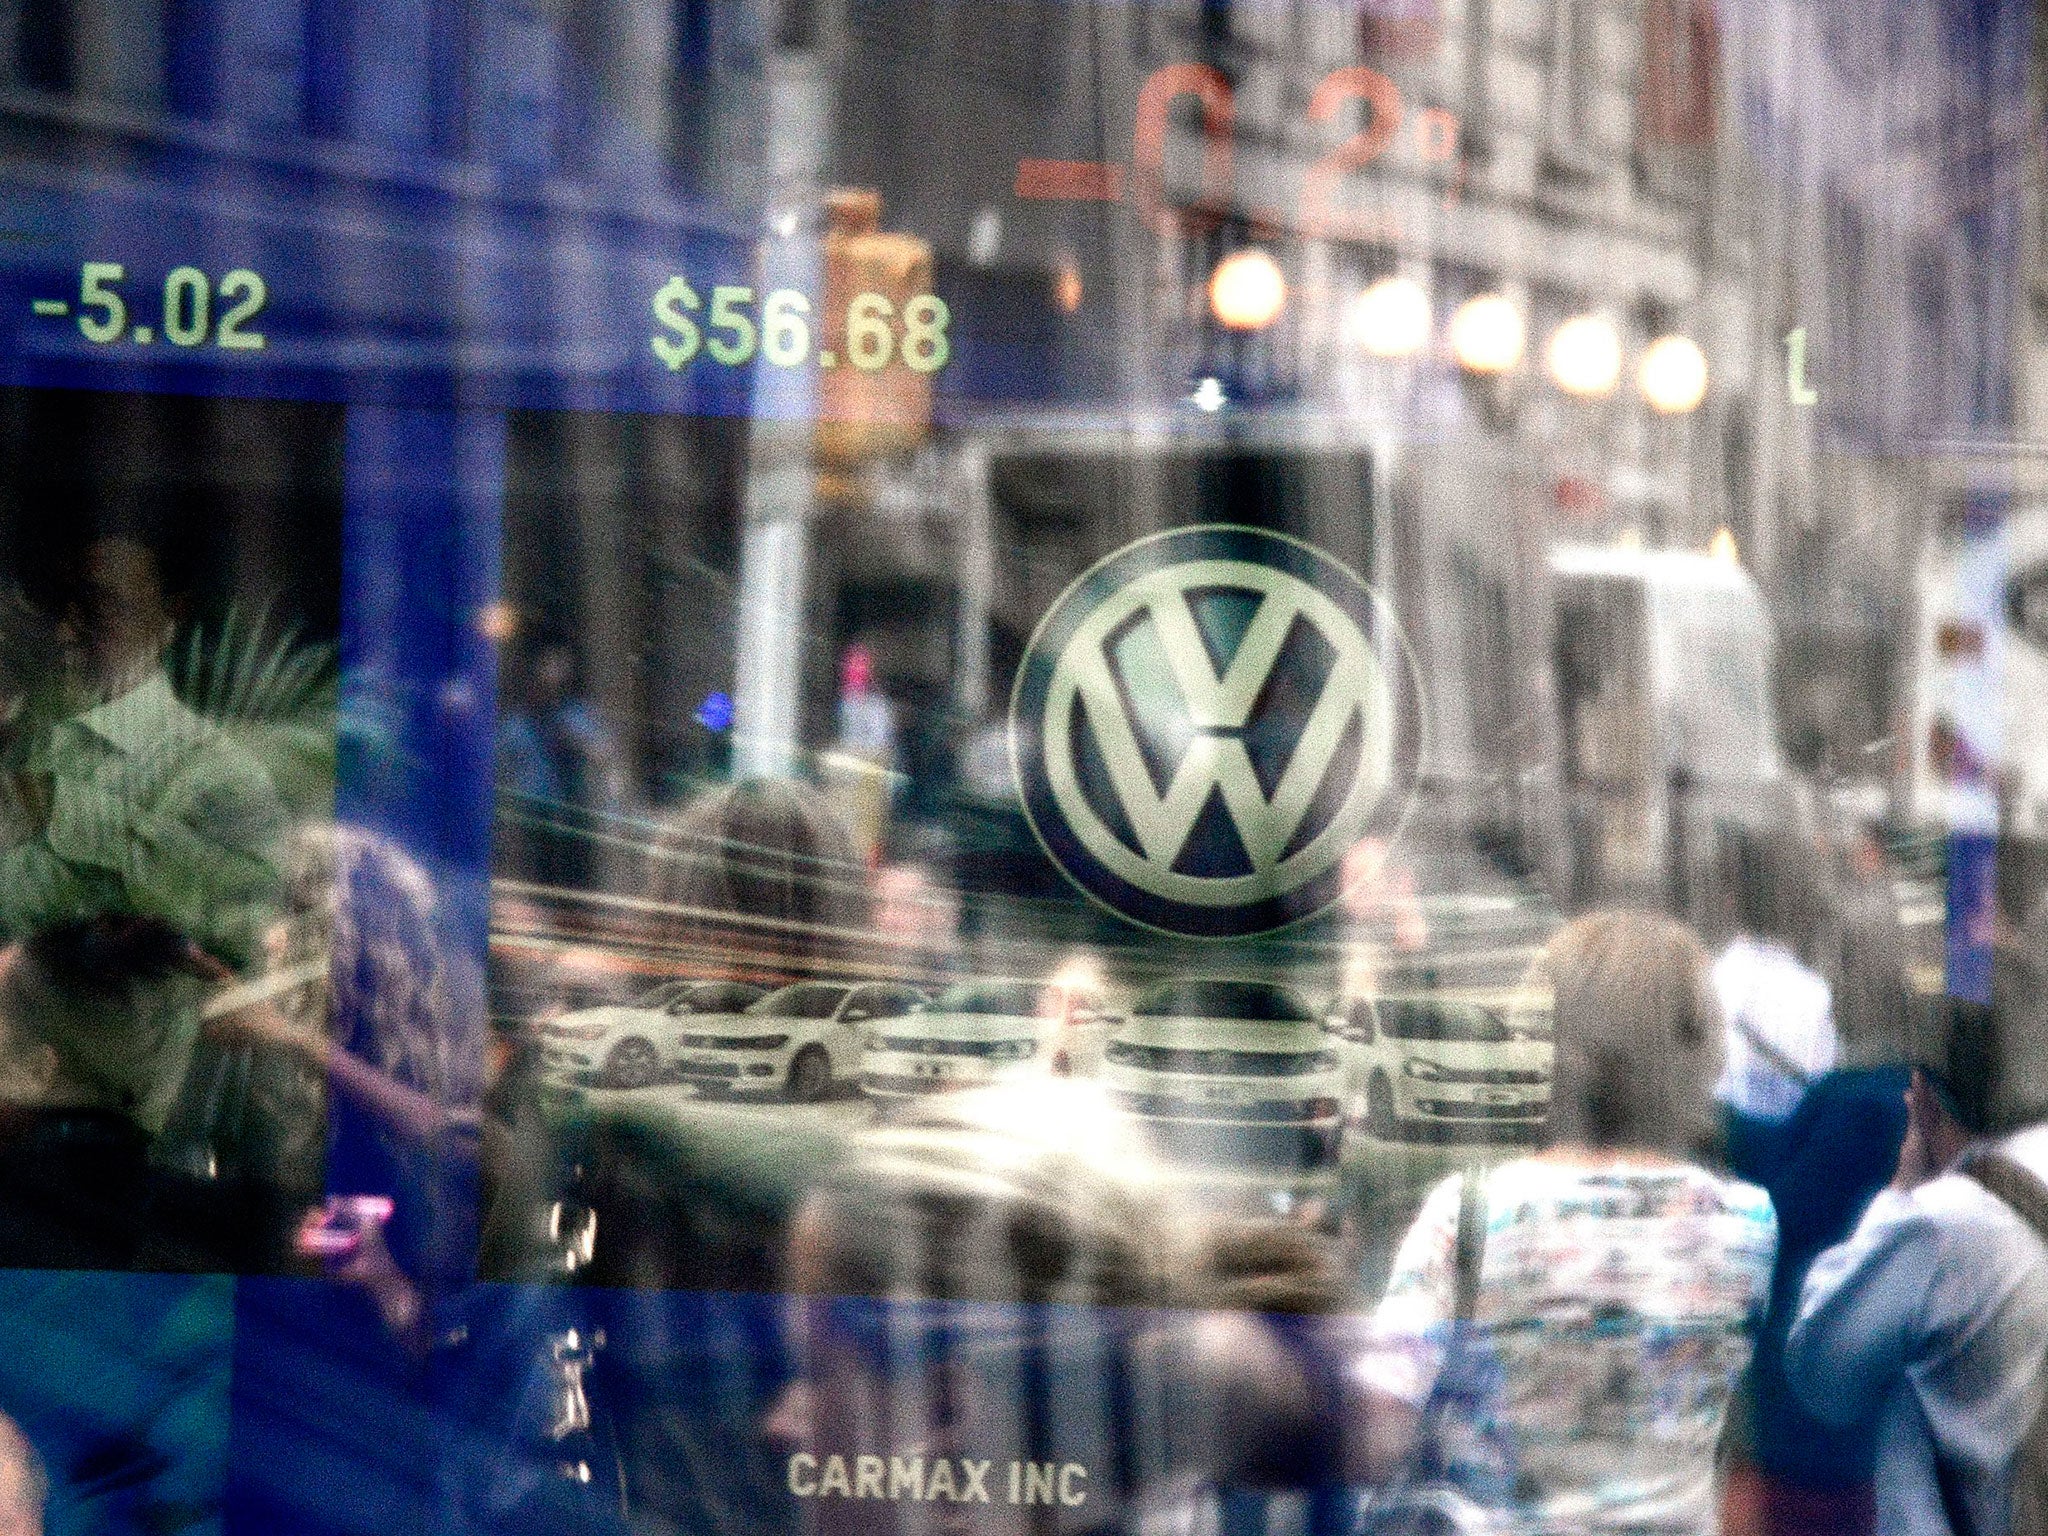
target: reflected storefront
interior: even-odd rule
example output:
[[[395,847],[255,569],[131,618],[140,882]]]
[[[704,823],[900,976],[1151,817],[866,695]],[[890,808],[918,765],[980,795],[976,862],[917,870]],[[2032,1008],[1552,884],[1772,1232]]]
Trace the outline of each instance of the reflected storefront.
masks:
[[[1846,1532],[2023,1536],[2048,1452],[2048,1230],[2048,800],[2040,735],[2048,418],[2048,133],[2034,8],[1781,0],[177,0],[11,0],[0,26],[0,1333],[0,1531],[1214,1533],[1218,1536]]]

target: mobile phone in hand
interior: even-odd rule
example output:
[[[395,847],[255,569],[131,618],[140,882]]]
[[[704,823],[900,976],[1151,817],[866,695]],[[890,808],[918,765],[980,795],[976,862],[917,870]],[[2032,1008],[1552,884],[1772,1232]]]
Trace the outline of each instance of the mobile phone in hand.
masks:
[[[391,1198],[379,1195],[330,1195],[321,1208],[308,1212],[296,1233],[295,1245],[300,1254],[332,1260],[346,1259],[355,1254],[370,1233],[382,1228],[392,1217],[394,1206]]]

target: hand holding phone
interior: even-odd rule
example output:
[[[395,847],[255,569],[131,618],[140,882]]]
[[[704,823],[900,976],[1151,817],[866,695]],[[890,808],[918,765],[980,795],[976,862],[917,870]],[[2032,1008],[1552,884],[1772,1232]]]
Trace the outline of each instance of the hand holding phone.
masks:
[[[380,1231],[391,1219],[394,1207],[391,1197],[376,1195],[339,1195],[328,1197],[323,1206],[308,1212],[296,1233],[295,1246],[300,1254],[332,1260],[346,1260],[358,1252],[369,1235]]]

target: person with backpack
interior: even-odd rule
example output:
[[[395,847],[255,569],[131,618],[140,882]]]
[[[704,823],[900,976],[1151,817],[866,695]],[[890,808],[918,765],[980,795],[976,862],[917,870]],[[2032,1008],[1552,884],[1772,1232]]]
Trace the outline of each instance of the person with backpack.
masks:
[[[1878,992],[1875,970],[1850,990],[1850,1009],[1837,1020],[1837,999],[1822,965],[1830,922],[1826,847],[1792,830],[1731,826],[1721,838],[1722,913],[1732,932],[1711,973],[1727,1024],[1727,1059],[1714,1093],[1723,1110],[1727,1171],[1767,1191],[1780,1223],[1768,1312],[1734,1409],[1726,1446],[1723,1528],[1735,1536],[1871,1536],[1874,1433],[1868,1426],[1835,1427],[1813,1417],[1785,1379],[1783,1348],[1807,1271],[1818,1254],[1847,1237],[1868,1202],[1890,1179],[1905,1128],[1903,1052],[1883,1049],[1889,1025],[1866,1015]]]
[[[2031,1010],[1987,1010],[1951,1003],[1939,1070],[1916,1068],[1905,1096],[1908,1127],[1891,1183],[1875,1197],[1848,1239],[1819,1256],[1808,1275],[1784,1354],[1787,1377],[1815,1415],[1832,1424],[1874,1426],[1877,1536],[2048,1536],[2048,1110],[2007,1090],[2030,1070],[2042,1042],[2020,1048]]]

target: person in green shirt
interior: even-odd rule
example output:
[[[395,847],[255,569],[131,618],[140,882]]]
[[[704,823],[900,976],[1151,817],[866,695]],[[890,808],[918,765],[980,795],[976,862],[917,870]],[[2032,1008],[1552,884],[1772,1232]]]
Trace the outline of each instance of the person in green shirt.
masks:
[[[67,565],[57,630],[65,665],[56,718],[43,729],[23,731],[15,747],[7,828],[0,832],[0,937],[23,938],[67,927],[82,931],[136,917],[159,921],[234,970],[254,962],[275,907],[279,879],[272,852],[285,827],[284,807],[263,764],[228,732],[189,708],[174,690],[164,664],[183,603],[167,582],[160,548],[141,535],[120,532],[93,537]],[[116,1085],[123,1106],[151,1136],[161,1131],[191,1059],[205,982],[184,968],[155,979],[134,980],[71,1024],[103,1080]]]

